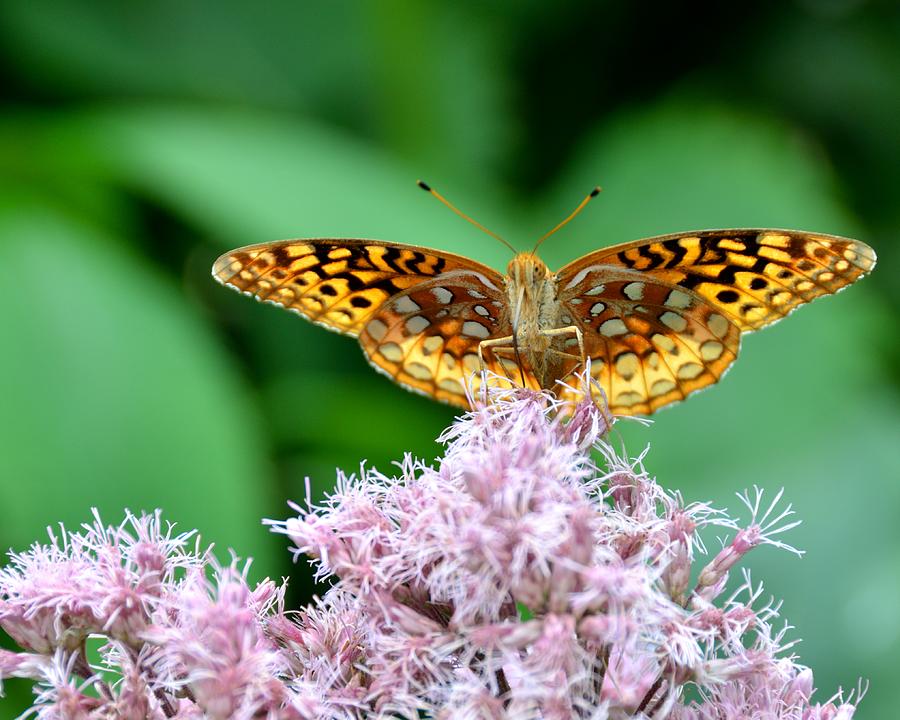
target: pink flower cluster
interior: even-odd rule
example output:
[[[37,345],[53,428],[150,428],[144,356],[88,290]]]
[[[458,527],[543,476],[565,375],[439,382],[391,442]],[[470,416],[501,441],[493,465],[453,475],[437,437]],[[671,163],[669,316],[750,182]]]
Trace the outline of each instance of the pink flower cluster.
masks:
[[[795,661],[773,602],[760,602],[762,590],[746,573],[729,585],[729,574],[749,550],[764,543],[794,550],[776,538],[793,525],[790,506],[779,512],[780,493],[767,504],[760,489],[740,496],[751,517],[742,525],[704,503],[687,504],[646,475],[640,459],[625,459],[603,440],[607,417],[589,402],[562,408],[552,396],[525,391],[492,391],[493,397],[445,431],[446,455],[434,468],[406,457],[394,478],[364,468],[358,477],[339,476],[337,489],[322,506],[295,507],[298,516],[270,524],[291,539],[295,554],[308,556],[331,589],[299,613],[285,609],[285,586],[266,580],[251,590],[238,563],[220,566],[191,533],[175,534],[155,516],[130,516],[115,529],[96,521],[11,557],[0,575],[0,625],[25,652],[0,651],[0,676],[36,679],[33,715],[41,718],[260,718],[283,719],[432,718],[445,720],[670,718],[674,720],[849,720],[856,709],[852,698],[813,703],[813,673]],[[711,525],[733,537],[706,563],[701,531]],[[89,638],[99,646],[94,660],[85,648]]]

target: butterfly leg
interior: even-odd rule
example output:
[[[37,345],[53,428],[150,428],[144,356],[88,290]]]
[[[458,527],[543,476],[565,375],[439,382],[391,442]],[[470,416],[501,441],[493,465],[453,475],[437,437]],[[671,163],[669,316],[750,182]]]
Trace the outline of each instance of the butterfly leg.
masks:
[[[483,353],[485,349],[490,349],[493,353],[493,348],[498,347],[512,347],[514,344],[514,338],[510,335],[481,341],[478,346],[478,356],[480,368],[480,372],[484,373],[486,367]],[[513,384],[516,382],[511,378],[505,365],[500,360],[499,356],[494,352],[494,356],[497,360],[497,364],[501,367],[508,380]]]
[[[577,341],[579,349],[580,367],[582,373],[587,367],[587,357],[584,344],[583,334],[580,328],[576,326],[568,326],[566,327],[558,328],[542,331],[542,334],[550,338],[570,335],[574,335]],[[595,402],[595,404],[601,412],[605,420],[607,429],[612,427],[613,419],[609,412],[605,394],[601,388],[599,388],[602,399],[599,403]],[[555,351],[561,354],[572,356],[572,354],[564,351]],[[578,368],[575,368],[570,374],[577,372]]]

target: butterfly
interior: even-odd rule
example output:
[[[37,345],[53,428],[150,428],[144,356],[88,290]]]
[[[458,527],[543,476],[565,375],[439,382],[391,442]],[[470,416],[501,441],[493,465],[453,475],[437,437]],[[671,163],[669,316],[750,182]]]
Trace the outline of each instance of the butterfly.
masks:
[[[325,328],[357,338],[369,363],[404,388],[456,406],[468,408],[466,383],[478,390],[485,369],[501,384],[573,393],[570,381],[588,365],[597,391],[612,413],[623,415],[649,414],[718,381],[738,356],[742,334],[770,325],[812,299],[839,291],[874,269],[876,253],[861,241],[818,233],[771,229],[727,229],[677,233],[597,249],[554,272],[532,251],[515,254],[504,274],[464,256],[417,246],[362,239],[299,239],[253,245],[227,252],[214,263],[212,274],[219,282],[260,300],[282,306]],[[543,238],[565,225],[600,189],[595,189],[573,213]],[[497,237],[459,211],[427,185],[419,184],[462,216]]]

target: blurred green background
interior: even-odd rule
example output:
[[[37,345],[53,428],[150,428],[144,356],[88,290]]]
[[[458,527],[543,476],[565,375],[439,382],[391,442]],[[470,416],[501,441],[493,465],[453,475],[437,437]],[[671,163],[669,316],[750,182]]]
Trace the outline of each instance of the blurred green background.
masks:
[[[706,227],[773,226],[849,235],[870,243],[881,256],[875,274],[835,299],[823,299],[745,343],[741,359],[721,385],[659,415],[651,429],[629,424],[622,431],[632,454],[652,443],[647,464],[665,486],[739,510],[733,493],[755,483],[774,491],[783,486],[804,522],[788,539],[809,552],[802,560],[765,547],[754,554],[754,572],[783,603],[803,662],[814,667],[820,700],[865,676],[873,684],[857,718],[894,717],[900,657],[900,482],[896,261],[900,244],[900,5],[862,0],[801,0],[750,4],[500,1],[273,2],[1,0],[0,79],[4,88],[0,126],[0,384],[0,547],[23,548],[56,522],[80,523],[96,505],[110,523],[123,511],[162,508],[181,528],[198,527],[208,541],[255,558],[256,577],[291,575],[297,604],[312,593],[305,565],[292,566],[282,538],[268,535],[259,519],[287,516],[286,499],[302,500],[307,475],[318,495],[331,486],[338,466],[352,473],[363,459],[385,470],[407,450],[430,459],[440,452],[432,439],[452,420],[452,410],[400,390],[368,368],[356,344],[221,288],[208,275],[214,257],[236,246],[297,236],[361,236],[443,248],[504,268],[509,252],[416,189],[415,178],[426,179],[470,214],[523,249],[562,217],[598,182],[606,191],[578,220],[543,246],[551,267],[605,245],[651,235]],[[13,717],[27,705],[25,684],[8,683],[0,717]]]

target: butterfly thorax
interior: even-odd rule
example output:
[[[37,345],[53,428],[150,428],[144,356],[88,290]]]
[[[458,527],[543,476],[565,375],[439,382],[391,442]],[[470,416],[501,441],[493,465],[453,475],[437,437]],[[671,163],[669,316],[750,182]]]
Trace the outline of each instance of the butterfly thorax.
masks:
[[[549,352],[554,341],[544,332],[560,327],[560,306],[557,296],[557,282],[555,276],[544,263],[534,253],[519,253],[509,264],[507,270],[507,289],[510,325],[518,348],[542,387],[551,387],[556,381],[555,354]]]

